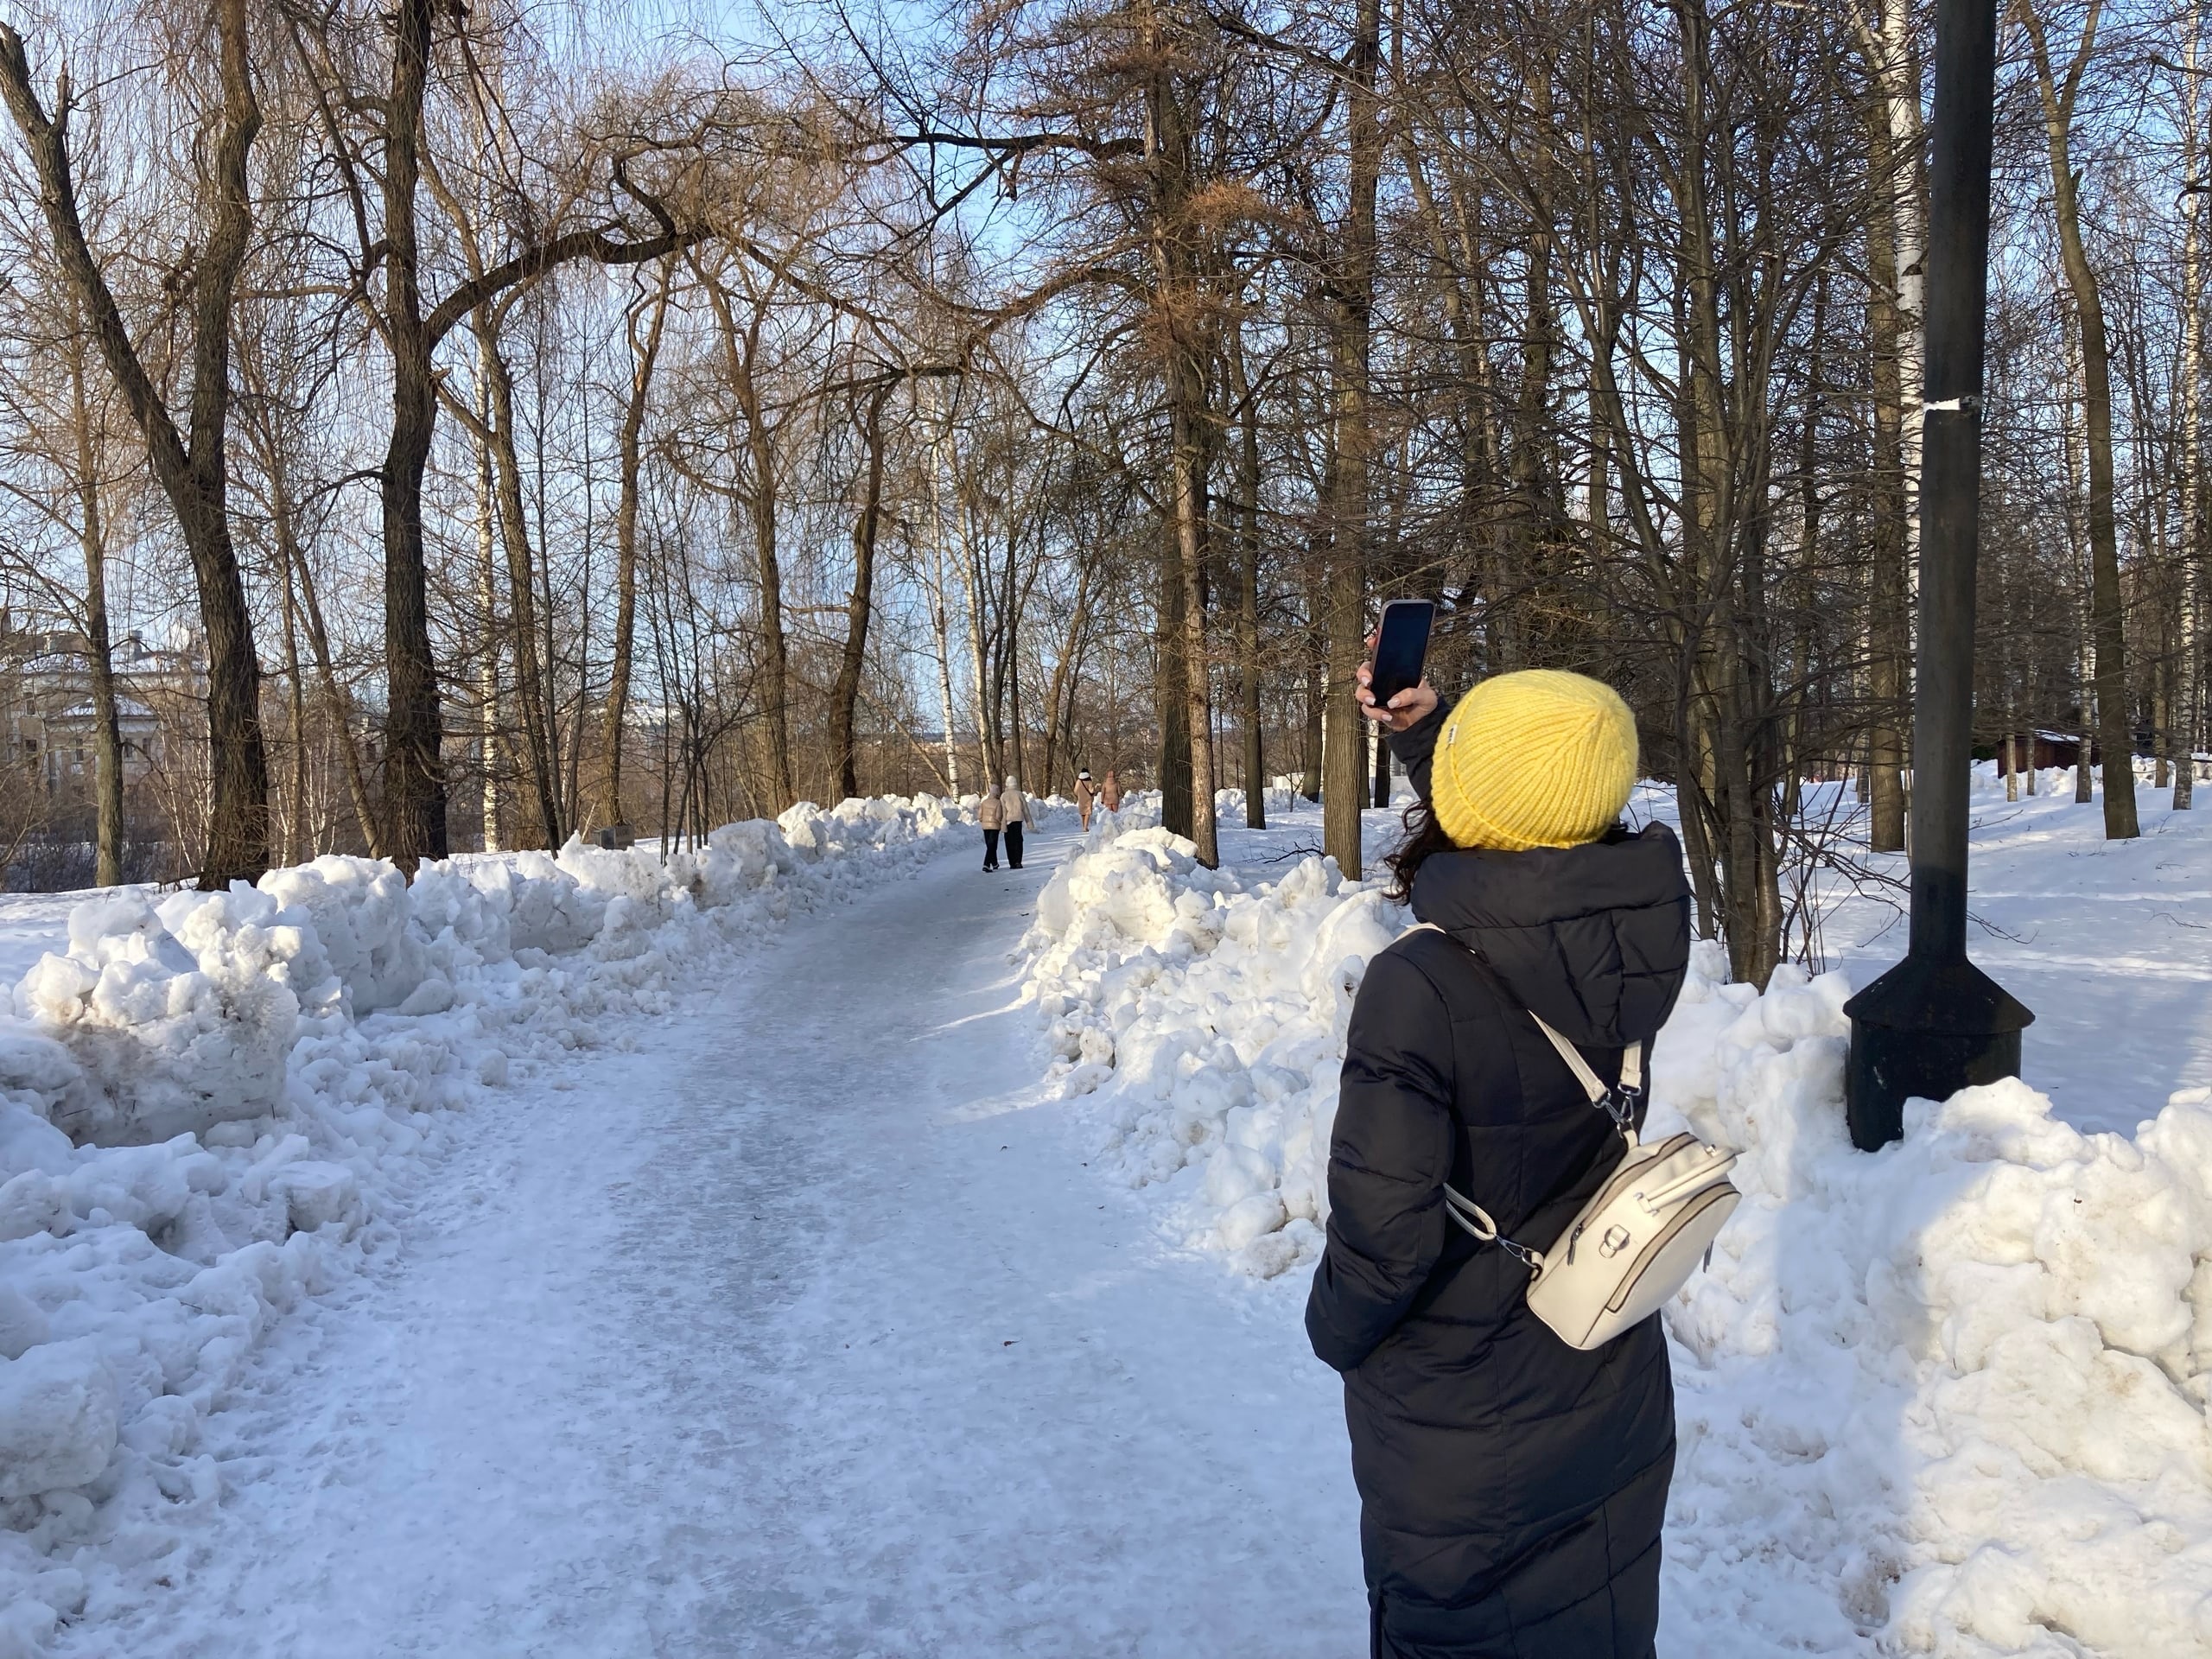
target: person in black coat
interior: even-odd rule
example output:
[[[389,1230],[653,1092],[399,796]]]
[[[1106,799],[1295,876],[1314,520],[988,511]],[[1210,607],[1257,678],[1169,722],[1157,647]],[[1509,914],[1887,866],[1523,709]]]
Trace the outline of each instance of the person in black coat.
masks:
[[[1673,1397],[1666,1344],[1657,1315],[1592,1352],[1571,1349],[1528,1308],[1529,1268],[1451,1224],[1442,1197],[1447,1181],[1490,1211],[1505,1236],[1547,1248],[1616,1162],[1620,1139],[1529,1017],[1532,1010],[1573,1041],[1606,1082],[1617,1081],[1625,1046],[1651,1041],[1674,1005],[1688,964],[1689,899],[1678,842],[1661,825],[1631,836],[1618,824],[1637,770],[1632,716],[1610,690],[1577,675],[1512,674],[1484,683],[1446,717],[1425,684],[1367,712],[1393,727],[1392,747],[1421,796],[1394,868],[1416,917],[1442,930],[1414,931],[1372,959],[1353,1007],[1331,1149],[1327,1241],[1306,1306],[1313,1349],[1344,1378],[1375,1659],[1650,1659],[1655,1653],[1662,1529],[1675,1452]]]

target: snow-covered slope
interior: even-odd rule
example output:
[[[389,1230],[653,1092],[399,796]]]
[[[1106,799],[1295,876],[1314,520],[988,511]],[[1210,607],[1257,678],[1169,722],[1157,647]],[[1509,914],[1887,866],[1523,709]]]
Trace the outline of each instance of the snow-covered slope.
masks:
[[[1747,1196],[1707,1271],[1666,1313],[1675,1343],[1682,1451],[1670,1514],[1664,1651],[1677,1656],[1807,1651],[2157,1657],[2212,1651],[2212,1091],[2184,1089],[2133,1136],[2082,1133],[2054,1117],[2048,1099],[2016,1082],[1916,1109],[1905,1141],[1871,1158],[1849,1148],[1840,1102],[1847,979],[1784,968],[1764,995],[1727,983],[1718,950],[1701,945],[1681,1007],[1655,1047],[1655,1111],[1745,1150],[1737,1176]],[[1346,1018],[1365,964],[1409,919],[1372,885],[1343,884],[1318,857],[1276,868],[1204,871],[1166,831],[1104,827],[1046,887],[1029,943],[1031,985],[1055,1047],[1060,1092],[1087,1100],[1099,1165],[1160,1195],[1158,1214],[1172,1234],[1263,1278],[1311,1263],[1325,1220],[1325,1161]]]
[[[200,1446],[200,1424],[240,1381],[264,1335],[303,1297],[330,1288],[393,1247],[397,1234],[380,1211],[415,1184],[449,1137],[450,1115],[543,1054],[633,1040],[623,1017],[667,1007],[677,973],[802,908],[933,855],[973,821],[963,804],[919,798],[795,808],[779,823],[734,823],[670,858],[582,847],[429,865],[410,886],[388,865],[333,856],[216,894],[115,893],[76,906],[58,943],[16,986],[15,1021],[0,1021],[0,1659],[37,1653],[57,1621],[93,1612],[118,1585],[161,1578],[175,1541],[163,1510],[216,1494],[218,1472]]]
[[[2139,785],[2139,839],[2106,841],[2101,803],[2076,804],[2070,772],[2044,772],[2037,794],[2008,802],[1993,767],[1977,766],[1973,784],[1970,946],[1977,961],[2037,1014],[2024,1035],[2024,1070],[2065,1121],[2084,1128],[2131,1133],[2178,1090],[2212,1081],[2212,803],[2200,794],[2197,810],[2176,813],[2145,770]],[[1809,785],[1808,817],[1834,840],[1837,866],[1808,873],[1817,960],[1866,985],[1904,950],[1908,865],[1904,855],[1866,852],[1865,811],[1848,786]],[[1655,787],[1640,792],[1633,814],[1674,821],[1672,791]],[[2151,1039],[2120,1040],[2121,1027]]]

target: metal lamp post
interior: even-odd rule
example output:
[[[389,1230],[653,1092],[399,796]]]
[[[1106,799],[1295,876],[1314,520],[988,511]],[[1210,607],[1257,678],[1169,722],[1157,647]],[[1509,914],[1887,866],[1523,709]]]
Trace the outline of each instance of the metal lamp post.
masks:
[[[1984,353],[1998,0],[1941,0],[1937,13],[1926,314],[1926,362],[1912,787],[1910,940],[1906,957],[1845,1006],[1853,1025],[1847,1077],[1847,1116],[1854,1145],[1869,1151],[1901,1137],[1903,1103],[1910,1097],[1943,1099],[1961,1088],[2017,1075],[2029,1012],[1966,957],[1968,818]]]

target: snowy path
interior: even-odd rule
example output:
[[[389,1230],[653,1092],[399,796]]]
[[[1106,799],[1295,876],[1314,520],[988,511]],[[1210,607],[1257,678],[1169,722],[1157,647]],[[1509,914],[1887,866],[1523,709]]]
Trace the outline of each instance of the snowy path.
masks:
[[[84,1627],[70,1654],[355,1656],[1010,1655],[1344,1656],[1364,1647],[1354,1515],[1335,1382],[1306,1353],[1287,1294],[1164,1249],[1135,1200],[1090,1173],[1060,1107],[1029,1108],[1042,1062],[1007,957],[1061,845],[1045,836],[1024,874],[981,876],[964,851],[847,907],[802,918],[673,1020],[641,1027],[640,1052],[589,1060],[506,1098],[416,1205],[403,1269],[277,1339],[262,1399],[228,1413],[232,1498],[178,1564],[174,1598]]]

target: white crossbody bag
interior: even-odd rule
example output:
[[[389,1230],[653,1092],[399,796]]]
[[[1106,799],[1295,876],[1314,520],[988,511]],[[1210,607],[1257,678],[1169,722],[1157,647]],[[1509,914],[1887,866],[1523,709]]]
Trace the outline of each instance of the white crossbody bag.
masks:
[[[1498,1245],[1529,1268],[1534,1274],[1526,1296],[1531,1310],[1570,1346],[1594,1350],[1646,1319],[1684,1287],[1740,1198],[1727,1174],[1738,1154],[1682,1132],[1649,1147],[1640,1144],[1635,1130],[1635,1108],[1643,1093],[1643,1046],[1624,1051],[1619,1084],[1608,1089],[1574,1046],[1532,1012],[1527,1011],[1584,1088],[1592,1106],[1606,1112],[1626,1144],[1618,1163],[1548,1250],[1540,1252],[1503,1236],[1487,1211],[1447,1184],[1444,1189],[1451,1218],[1478,1241]]]

